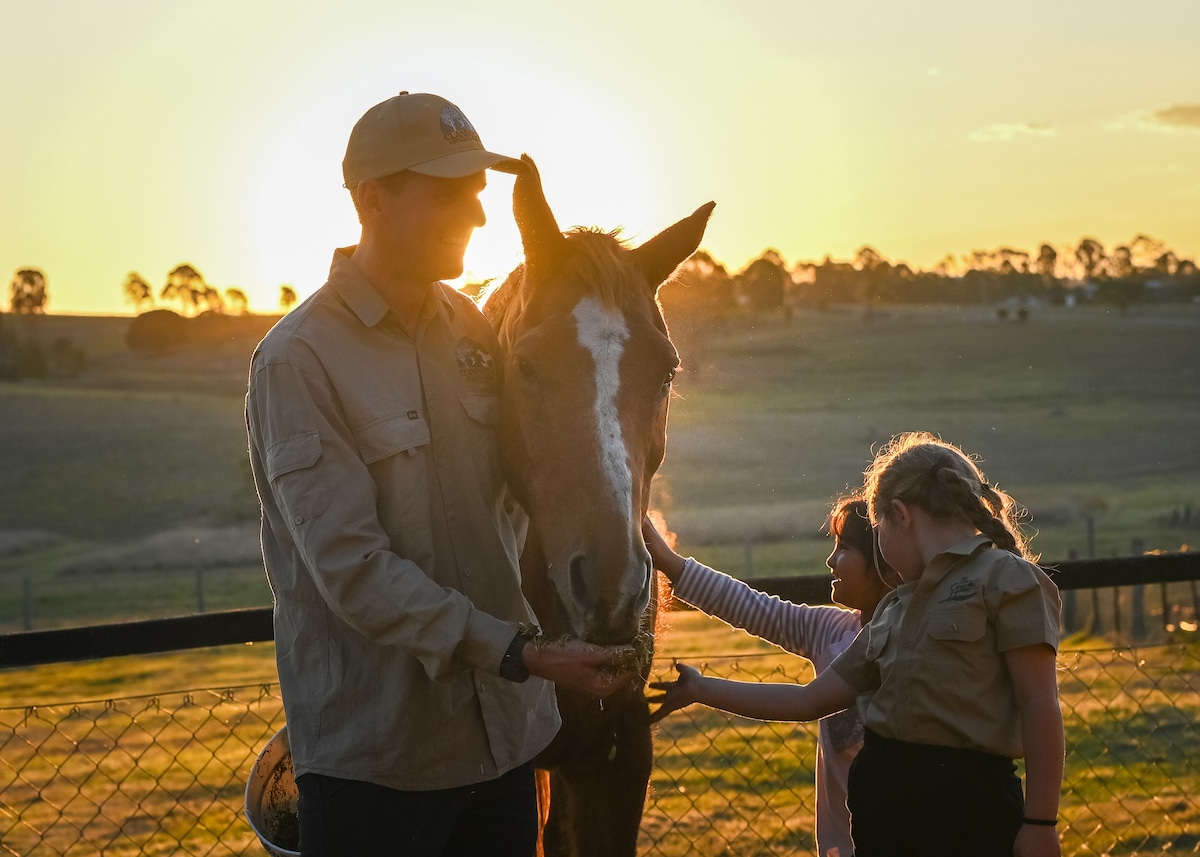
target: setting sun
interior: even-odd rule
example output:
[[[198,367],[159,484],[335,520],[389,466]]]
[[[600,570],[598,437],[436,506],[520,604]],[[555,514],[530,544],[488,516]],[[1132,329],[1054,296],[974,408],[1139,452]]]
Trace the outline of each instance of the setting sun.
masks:
[[[134,270],[159,291],[169,269],[191,263],[215,288],[245,290],[253,311],[273,312],[283,283],[305,297],[323,282],[333,248],[357,241],[357,223],[339,171],[349,129],[366,108],[402,89],[436,92],[459,104],[493,151],[534,156],[561,224],[621,228],[634,243],[712,198],[718,204],[703,247],[734,272],[773,247],[788,264],[831,257],[848,260],[866,244],[890,260],[928,268],[946,256],[999,247],[1073,246],[1088,235],[1109,247],[1147,233],[1185,257],[1199,253],[1200,99],[1188,36],[1200,23],[1200,9],[1186,0],[1155,1],[1136,16],[1099,16],[1082,0],[1049,6],[1021,0],[999,20],[971,7],[945,3],[829,5],[616,2],[586,9],[539,1],[500,17],[474,0],[448,10],[356,1],[347,10],[301,12],[279,1],[153,6],[122,0],[100,6],[77,3],[15,7],[7,17],[13,66],[37,70],[0,93],[4,188],[0,267],[45,271],[51,313],[129,313],[120,284]],[[489,223],[472,240],[464,280],[501,277],[521,259],[504,176],[493,176],[484,197]]]

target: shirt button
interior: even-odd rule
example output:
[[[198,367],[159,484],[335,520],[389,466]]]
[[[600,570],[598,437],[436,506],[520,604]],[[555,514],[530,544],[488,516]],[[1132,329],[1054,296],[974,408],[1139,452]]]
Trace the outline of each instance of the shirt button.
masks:
[[[300,515],[296,515],[294,518],[294,522],[295,524],[299,524],[303,522],[303,517]]]
[[[464,576],[469,577],[471,576],[471,572],[470,568],[464,568],[463,571]]]
[[[481,693],[485,692],[486,690],[486,683],[482,682],[481,682],[479,686],[479,689]]]

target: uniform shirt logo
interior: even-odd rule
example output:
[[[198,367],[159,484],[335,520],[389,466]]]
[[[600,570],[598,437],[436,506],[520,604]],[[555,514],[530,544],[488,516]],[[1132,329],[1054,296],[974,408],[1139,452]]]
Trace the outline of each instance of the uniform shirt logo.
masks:
[[[974,596],[978,586],[977,582],[965,576],[951,586],[949,595],[938,603],[968,601]]]
[[[456,107],[451,104],[442,109],[439,118],[441,129],[445,140],[451,143],[458,143],[472,141],[478,143],[480,139],[478,134],[464,114]]]
[[[456,358],[460,373],[472,381],[481,382],[495,382],[497,378],[496,368],[492,357],[479,343],[468,337],[463,337],[457,343],[455,349]]]

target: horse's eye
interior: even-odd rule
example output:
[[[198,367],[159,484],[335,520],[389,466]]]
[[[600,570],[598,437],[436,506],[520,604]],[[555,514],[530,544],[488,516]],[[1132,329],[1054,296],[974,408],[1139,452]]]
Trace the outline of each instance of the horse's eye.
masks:
[[[677,373],[677,369],[672,369],[666,376],[663,382],[661,390],[664,394],[670,390],[673,380]]]
[[[517,368],[522,377],[528,380],[534,380],[536,377],[536,373],[531,362],[524,358],[517,358]]]

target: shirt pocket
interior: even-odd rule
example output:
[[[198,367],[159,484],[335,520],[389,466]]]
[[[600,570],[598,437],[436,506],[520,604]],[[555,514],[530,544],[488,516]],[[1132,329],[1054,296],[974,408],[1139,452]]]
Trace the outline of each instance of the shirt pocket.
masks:
[[[414,411],[382,417],[353,431],[360,458],[367,466],[376,487],[377,504],[380,523],[393,539],[397,534],[430,528],[431,498],[428,469],[431,438],[428,423]],[[392,549],[401,549],[402,545],[394,543]]]
[[[501,461],[498,429],[501,415],[501,401],[497,395],[465,394],[460,397],[461,404],[468,417],[465,428],[479,481],[481,491],[490,504],[504,483],[504,475]]]
[[[987,614],[982,605],[960,607],[936,613],[930,618],[927,632],[932,641],[928,661],[931,671],[939,680],[958,683],[976,680],[982,677],[986,658],[995,657],[987,637]]]
[[[390,456],[405,452],[411,457],[416,455],[418,449],[430,443],[430,434],[427,422],[422,417],[405,414],[399,414],[382,418],[355,430],[355,440],[364,463],[370,466]]]
[[[867,634],[867,646],[863,657],[869,662],[878,663],[883,654],[890,636],[890,626],[882,626],[868,625]]]
[[[268,479],[291,527],[324,513],[330,504],[329,486],[320,478],[317,466],[322,454],[320,437],[316,431],[306,431],[283,438],[269,445],[266,451],[265,462]]]

